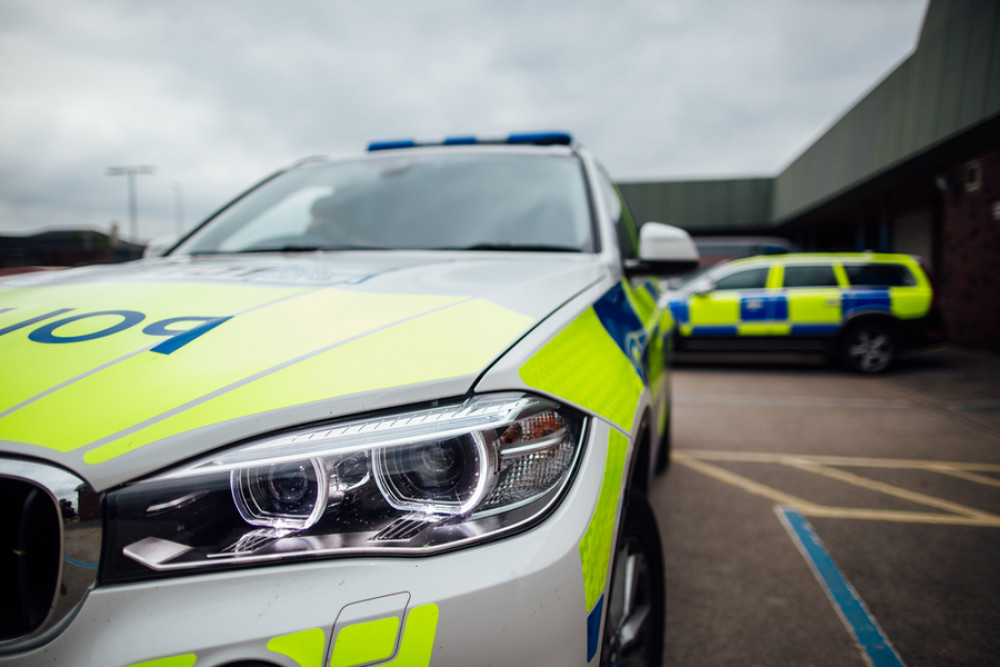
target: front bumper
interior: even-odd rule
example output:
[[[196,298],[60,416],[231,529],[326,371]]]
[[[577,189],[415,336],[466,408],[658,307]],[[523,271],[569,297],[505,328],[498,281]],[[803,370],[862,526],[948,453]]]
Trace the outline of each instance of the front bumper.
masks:
[[[416,665],[586,665],[588,653],[588,621],[579,544],[592,520],[602,484],[610,430],[604,422],[592,420],[579,471],[564,500],[545,521],[520,535],[428,558],[333,559],[97,588],[90,593],[70,625],[49,642],[28,652],[0,655],[0,665],[32,666],[57,664],[160,667],[237,665],[244,662],[290,667],[377,664]],[[596,630],[592,620],[589,632],[592,641]]]

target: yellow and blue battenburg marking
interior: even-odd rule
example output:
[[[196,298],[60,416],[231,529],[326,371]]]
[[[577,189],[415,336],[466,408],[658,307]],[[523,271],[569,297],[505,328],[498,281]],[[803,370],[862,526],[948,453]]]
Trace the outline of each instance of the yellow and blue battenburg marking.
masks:
[[[594,311],[605,329],[632,364],[640,378],[648,380],[648,345],[649,335],[627,295],[624,285],[620,282],[603,295],[593,306]]]
[[[520,369],[520,377],[528,385],[564,398],[608,419],[620,429],[611,431],[601,488],[591,521],[579,545],[587,615],[587,661],[593,660],[599,646],[605,587],[612,556],[614,532],[619,509],[628,444],[626,433],[630,432],[635,419],[639,399],[644,388],[643,379],[650,375],[650,334],[660,322],[654,322],[655,303],[647,292],[619,283],[606,292],[599,300],[550,341]],[[642,314],[651,327],[644,326]]]
[[[766,289],[742,290],[734,297],[731,310],[726,309],[726,304],[718,304],[716,316],[720,319],[727,319],[723,313],[728,312],[732,322],[697,323],[692,321],[691,307],[686,296],[672,299],[668,305],[673,317],[686,335],[693,337],[730,337],[767,334],[780,334],[796,336],[819,336],[834,335],[839,331],[843,321],[861,313],[879,313],[900,315],[894,307],[890,288],[860,288],[845,290],[833,287],[828,289],[837,293],[830,298],[840,300],[836,306],[825,312],[810,312],[808,301],[782,290]],[[752,325],[786,325],[781,329],[768,329]]]
[[[604,591],[612,556],[614,531],[620,502],[628,441],[621,433],[610,431],[604,474],[598,500],[589,525],[579,545],[583,573],[587,614],[587,661],[591,661],[595,656],[599,645],[601,622],[605,597]]]

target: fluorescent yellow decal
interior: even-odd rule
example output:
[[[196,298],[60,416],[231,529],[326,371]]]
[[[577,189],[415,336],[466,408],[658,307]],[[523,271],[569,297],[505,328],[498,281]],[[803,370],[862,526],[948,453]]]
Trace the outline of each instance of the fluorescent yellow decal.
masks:
[[[329,289],[282,301],[232,318],[216,331],[167,356],[145,352],[127,359],[65,387],[0,419],[0,434],[9,440],[38,443],[60,451],[69,451],[118,432],[273,367],[378,328],[457,301],[458,297],[365,294]],[[285,322],[294,322],[295,326],[281,326]],[[49,417],[54,414],[61,415],[57,421]]]
[[[390,617],[347,626],[340,630],[336,638],[331,660],[331,667],[350,667],[379,661],[389,658],[395,650],[399,627],[399,618]]]
[[[99,463],[156,440],[196,428],[244,416],[335,397],[461,376],[478,372],[504,350],[533,321],[530,317],[506,309],[481,299],[475,299],[396,324],[325,351],[220,394],[136,432],[87,452],[83,459],[88,463]],[[415,349],[436,351],[436,354],[413,354]],[[399,297],[420,303],[421,297]]]
[[[838,288],[793,288],[786,291],[786,295],[788,306],[788,321],[793,324],[839,324],[842,319],[842,309],[841,305],[842,291]]]
[[[346,626],[340,630],[336,638],[329,667],[354,667],[380,661],[392,655],[398,633],[398,620],[395,616]],[[383,666],[406,667],[428,667],[433,649],[439,612],[437,605],[431,603],[414,608],[408,613],[396,657],[388,662],[378,662]]]
[[[711,292],[703,295],[695,294],[690,297],[689,302],[690,324],[694,326],[732,326],[740,321],[740,292],[735,290],[723,290],[725,291]]]
[[[593,309],[588,309],[544,346],[519,369],[520,377],[527,385],[563,398],[605,417],[625,430],[631,430],[638,400],[643,390],[643,384],[636,374],[631,364],[601,324]]]
[[[738,335],[743,336],[754,336],[771,335],[773,332],[773,327],[771,323],[763,324],[753,323],[755,324],[740,324],[737,328]]]
[[[112,296],[106,295],[99,284],[68,285],[20,290],[14,294],[3,292],[3,306],[13,308],[0,313],[0,356],[4,361],[4,375],[18,378],[18,382],[0,382],[0,412],[104,365],[167,340],[164,336],[151,336],[142,332],[148,325],[175,317],[224,317],[304,291],[283,288],[165,283],[138,283],[130,288],[117,284]],[[89,313],[123,310],[140,313],[145,316],[136,324],[113,334],[71,344],[50,344],[35,342],[29,338],[38,328]],[[96,332],[123,321],[122,317],[98,316],[69,323],[55,332],[62,337]],[[197,346],[188,346],[184,351],[192,350],[218,336],[210,335],[199,340]],[[126,391],[131,396],[133,392],[142,389],[142,385],[131,382]],[[53,313],[59,313],[30,325],[18,326],[26,322]],[[178,312],[173,303],[184,303],[184,312]],[[106,396],[105,404],[117,400],[117,395]],[[147,357],[154,357],[162,361],[164,355],[143,353]],[[68,414],[55,412],[62,418],[68,419]],[[116,402],[113,406],[117,411],[121,406]],[[9,327],[19,327],[4,334]]]
[[[407,617],[400,647],[396,658],[383,664],[387,666],[400,667],[428,667],[433,650],[439,611],[437,605],[430,603],[412,609]]]
[[[656,309],[656,303],[649,291],[642,285],[634,286],[629,281],[623,281],[625,294],[628,301],[639,318],[645,325],[649,325],[652,317]]]
[[[901,319],[907,319],[918,318],[926,316],[930,310],[932,298],[932,291],[929,286],[917,287],[893,287],[889,289],[891,308],[892,313]]]
[[[323,629],[316,628],[273,638],[267,644],[267,649],[293,659],[300,667],[322,667],[326,637]]]
[[[588,612],[594,607],[605,588],[611,555],[615,524],[623,480],[624,465],[628,444],[626,437],[617,431],[612,430],[609,439],[604,474],[599,496],[589,525],[579,545],[585,592],[586,608]]]
[[[183,655],[175,656],[156,659],[132,664],[127,667],[193,667],[198,657],[194,654],[185,654]]]
[[[766,280],[766,287],[770,289],[777,289],[782,288],[784,276],[784,266],[780,265],[775,265],[771,267]]]

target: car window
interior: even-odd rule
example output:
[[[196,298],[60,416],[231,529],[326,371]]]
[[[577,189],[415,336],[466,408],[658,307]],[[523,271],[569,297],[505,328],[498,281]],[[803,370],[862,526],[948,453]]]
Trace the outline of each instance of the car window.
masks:
[[[880,263],[853,264],[845,264],[844,269],[852,286],[873,286],[882,287],[915,286],[916,280],[909,268],[900,264]]]
[[[784,266],[784,287],[837,287],[838,283],[832,265],[804,265],[800,266]]]
[[[737,271],[720,278],[715,281],[715,290],[755,289],[764,288],[766,284],[769,267],[759,267]]]
[[[605,205],[605,209],[609,217],[613,222],[620,251],[623,258],[634,258],[638,256],[638,241],[636,227],[623,197],[604,172],[600,170],[598,174],[598,179]]]
[[[218,215],[177,250],[178,254],[356,247],[403,249],[556,249],[588,252],[594,249],[590,208],[582,165],[576,157],[563,155],[527,155],[455,152],[390,156],[307,166],[284,173],[258,187]]]

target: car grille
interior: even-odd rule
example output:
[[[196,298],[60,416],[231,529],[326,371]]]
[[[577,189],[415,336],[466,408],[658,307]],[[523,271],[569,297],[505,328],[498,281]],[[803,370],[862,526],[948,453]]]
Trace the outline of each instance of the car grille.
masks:
[[[0,601],[0,650],[15,646],[20,649],[31,640],[45,641],[48,633],[77,609],[96,580],[101,531],[97,496],[85,482],[59,468],[19,459],[0,459]]]
[[[12,639],[28,634],[41,626],[53,605],[59,574],[61,543],[59,515],[55,503],[45,490],[31,483],[13,479],[2,479],[0,483],[0,525],[5,526],[0,535],[0,597],[6,601],[0,607],[0,641]]]

